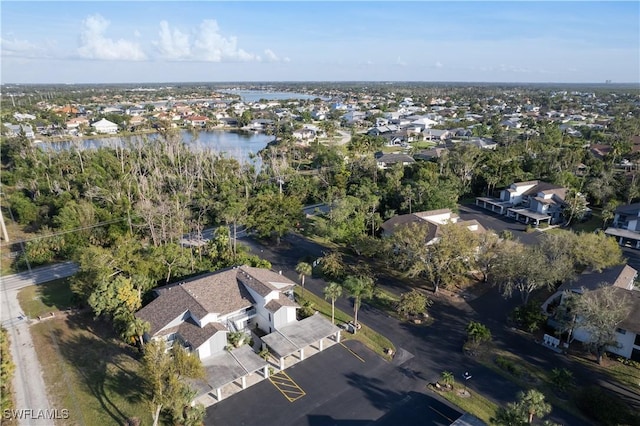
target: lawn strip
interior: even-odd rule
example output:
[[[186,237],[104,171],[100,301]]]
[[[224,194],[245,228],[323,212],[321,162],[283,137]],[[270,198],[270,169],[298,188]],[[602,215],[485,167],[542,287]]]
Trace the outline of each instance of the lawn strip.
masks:
[[[18,292],[18,300],[23,311],[29,318],[36,318],[40,316],[47,316],[52,312],[56,312],[64,310],[73,306],[73,294],[70,289],[68,278],[54,280],[43,284],[25,287]]]
[[[390,340],[361,323],[361,328],[355,335],[347,332],[342,333],[343,339],[354,339],[360,341],[372,350],[385,358],[390,361],[390,356],[386,353],[385,349],[390,349],[395,352],[395,347]],[[309,301],[313,304],[313,308],[328,318],[331,319],[331,304],[323,299],[315,295],[308,291],[304,291],[304,296],[301,296],[301,289],[297,287],[295,289],[296,299],[300,305],[305,301]],[[336,325],[341,326],[353,320],[351,316],[336,308],[335,311],[335,321]]]
[[[40,322],[31,326],[31,333],[42,369],[51,404],[56,407],[69,409],[69,419],[58,421],[62,425],[74,425],[79,424],[94,425],[120,425],[125,423],[127,419],[137,417],[145,424],[151,424],[151,417],[148,405],[143,395],[142,379],[138,375],[139,362],[132,356],[132,349],[119,342],[110,329],[110,324],[94,321],[88,314],[79,314],[65,318],[56,318]]]
[[[435,392],[439,395],[450,402],[454,404],[461,409],[475,416],[488,424],[492,424],[491,419],[495,417],[498,407],[499,406],[488,399],[477,393],[472,391],[467,391],[469,395],[467,396],[462,396],[458,394],[458,390],[450,390],[452,391],[440,392]]]

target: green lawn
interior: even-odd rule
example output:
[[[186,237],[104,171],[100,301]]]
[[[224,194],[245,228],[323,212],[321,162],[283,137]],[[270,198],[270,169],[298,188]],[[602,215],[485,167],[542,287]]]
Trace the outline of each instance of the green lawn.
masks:
[[[601,229],[603,226],[603,221],[601,215],[601,211],[594,209],[591,217],[587,220],[583,222],[577,222],[572,224],[571,227],[575,232],[593,232],[597,229]]]
[[[130,418],[139,418],[142,425],[151,424],[152,420],[149,406],[144,396],[138,369],[140,364],[135,358],[135,350],[120,342],[113,332],[110,324],[93,320],[89,314],[80,314],[65,318],[58,318],[37,323],[31,327],[32,337],[41,365],[50,400],[53,407],[63,407],[69,410],[69,419],[60,422],[66,425],[122,425]]]
[[[458,384],[454,386],[454,390],[443,392],[436,392],[441,396],[458,407],[482,420],[488,424],[492,424],[490,419],[494,418],[498,407],[499,406],[488,399],[477,393],[469,390],[469,396],[461,396],[458,392],[462,386]]]
[[[391,358],[385,353],[385,349],[390,348],[395,352],[395,347],[390,340],[361,323],[362,327],[355,335],[345,331],[341,334],[344,339],[354,339],[360,341],[372,350],[385,358],[389,360]],[[315,295],[308,291],[304,291],[304,296],[301,295],[301,288],[297,287],[294,289],[297,302],[302,305],[306,301],[313,303],[313,308],[330,319],[331,317],[331,304],[323,299]],[[353,320],[353,316],[349,315],[338,309],[335,309],[335,321],[336,325],[341,325]]]
[[[40,316],[45,316],[52,312],[60,311],[73,306],[73,294],[69,287],[69,279],[64,278],[52,281],[41,285],[25,287],[18,294],[18,299],[23,311],[28,317],[33,318]]]

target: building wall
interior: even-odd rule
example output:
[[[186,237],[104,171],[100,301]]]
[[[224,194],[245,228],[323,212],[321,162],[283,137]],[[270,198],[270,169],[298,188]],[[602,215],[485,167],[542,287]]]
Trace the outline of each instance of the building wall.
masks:
[[[635,337],[635,333],[628,331],[624,334],[617,332],[616,334],[618,345],[618,347],[611,346],[607,347],[607,351],[617,354],[626,358],[630,358],[633,349]],[[589,332],[581,328],[576,328],[573,334],[573,338],[576,340],[584,343],[589,341]]]
[[[296,309],[293,307],[285,307],[287,306],[281,308],[272,315],[272,327],[276,330],[293,322],[296,321]]]
[[[205,342],[199,347],[196,350],[200,359],[206,358],[216,354],[224,350],[227,344],[227,331],[219,331],[213,336]]]
[[[190,315],[189,311],[185,311],[184,313],[178,316],[159,331],[163,330],[177,326],[185,321]]]

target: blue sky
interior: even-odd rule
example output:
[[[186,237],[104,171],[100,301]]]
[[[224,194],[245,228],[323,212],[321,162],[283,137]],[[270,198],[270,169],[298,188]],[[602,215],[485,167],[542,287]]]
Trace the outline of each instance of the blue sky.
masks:
[[[272,2],[219,1],[169,2],[161,1],[60,2],[4,1],[0,2],[1,22],[1,83],[75,83],[265,81],[451,81],[492,82],[640,82],[640,1],[612,2],[449,1],[445,2],[420,1],[400,2],[383,1],[327,2],[305,1]]]

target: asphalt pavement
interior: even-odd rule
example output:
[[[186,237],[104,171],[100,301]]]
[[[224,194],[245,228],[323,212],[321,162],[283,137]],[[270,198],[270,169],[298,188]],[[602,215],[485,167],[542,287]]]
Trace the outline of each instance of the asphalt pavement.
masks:
[[[472,320],[487,323],[493,332],[495,344],[513,351],[539,354],[542,358],[554,360],[556,355],[534,342],[523,339],[516,333],[510,332],[504,321],[516,301],[505,301],[499,295],[490,293],[488,297],[472,305],[464,301],[452,301],[434,294],[436,301],[429,311],[435,322],[428,326],[411,324],[399,321],[368,305],[364,302],[359,312],[359,320],[387,337],[394,343],[398,352],[408,352],[413,357],[401,366],[414,381],[412,387],[406,391],[424,389],[425,384],[438,380],[443,371],[452,371],[458,383],[462,381],[464,372],[470,372],[472,377],[467,383],[470,389],[477,391],[497,403],[503,405],[516,399],[517,392],[521,390],[517,385],[483,366],[463,353],[462,347],[466,339],[466,325]],[[242,240],[253,252],[270,261],[274,270],[279,270],[297,283],[298,277],[294,266],[305,257],[316,258],[321,256],[327,249],[298,235],[290,234],[283,238],[279,246],[246,238]],[[589,424],[584,421],[555,406],[548,419],[566,426]],[[407,289],[403,283],[388,277],[381,277],[376,284],[397,293]],[[326,281],[316,278],[306,278],[305,288],[321,297]],[[353,312],[352,302],[349,298],[343,297],[336,301],[336,307],[346,312]],[[486,310],[477,310],[478,305],[486,306]]]
[[[462,414],[457,408],[422,388],[411,372],[403,366],[387,362],[357,341],[351,340],[342,345],[337,344],[287,369],[286,374],[304,394],[293,401],[282,394],[282,390],[265,380],[208,408],[205,423],[218,426],[258,426],[323,426],[346,425],[448,425]]]
[[[69,407],[52,407],[49,402],[40,364],[34,346],[29,328],[29,320],[21,310],[17,297],[18,291],[22,288],[73,275],[77,270],[77,265],[68,262],[34,269],[29,272],[0,277],[0,288],[1,308],[0,317],[3,327],[7,330],[10,341],[10,353],[16,368],[13,379],[13,387],[15,398],[15,409],[20,410],[34,410],[21,412],[24,416],[18,420],[18,425],[50,425],[52,421],[38,416],[39,410],[55,409],[60,410]]]

